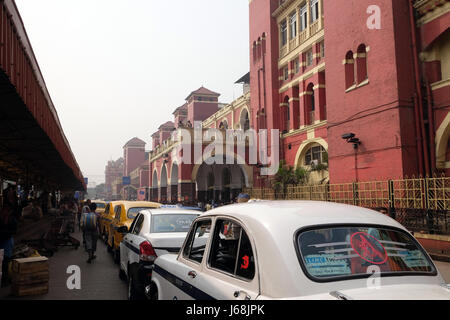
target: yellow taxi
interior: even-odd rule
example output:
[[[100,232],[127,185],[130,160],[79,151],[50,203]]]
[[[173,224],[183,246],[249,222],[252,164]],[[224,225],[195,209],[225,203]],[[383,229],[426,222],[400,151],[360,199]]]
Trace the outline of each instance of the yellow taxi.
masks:
[[[121,227],[125,226],[129,229],[134,219],[141,210],[153,208],[160,208],[161,204],[153,202],[139,201],[122,201],[118,204],[114,206],[114,217],[110,225],[108,236],[108,250],[113,252],[115,262],[118,263],[120,260],[119,253],[120,255],[119,247],[124,235],[116,230]]]
[[[91,203],[95,203],[97,206],[97,208],[95,212],[98,214],[103,214],[105,211],[106,206],[106,202],[101,200],[92,200]]]
[[[112,201],[107,203],[105,209],[103,213],[101,213],[99,221],[100,229],[100,234],[105,240],[106,241],[108,240],[109,228],[112,221],[115,215],[114,213],[114,209],[116,205],[120,203],[120,201]]]

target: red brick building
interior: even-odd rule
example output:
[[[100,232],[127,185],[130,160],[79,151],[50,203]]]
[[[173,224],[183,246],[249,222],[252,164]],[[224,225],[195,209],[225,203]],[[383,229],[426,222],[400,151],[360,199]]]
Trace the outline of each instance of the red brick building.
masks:
[[[202,87],[188,96],[185,104],[174,111],[174,122],[165,123],[153,136],[153,148],[149,158],[150,198],[155,201],[208,200],[227,201],[245,187],[268,186],[270,179],[261,176],[258,166],[250,165],[247,157],[244,164],[179,164],[171,157],[171,151],[181,141],[170,137],[174,129],[201,120],[204,128],[280,129],[280,158],[293,167],[322,168],[311,173],[310,183],[338,183],[392,179],[437,173],[450,173],[450,154],[449,147],[450,125],[449,106],[450,88],[450,0],[284,0],[250,0],[250,73],[240,80],[249,90],[231,104],[223,105],[218,102],[219,94]]]
[[[116,179],[121,179],[123,175],[123,169],[124,171],[123,165],[124,161],[123,158],[119,158],[118,160],[114,161],[113,160],[109,161],[105,168],[105,186],[106,196],[107,200],[112,198],[113,190],[113,184]]]
[[[450,1],[436,1],[382,0],[374,2],[367,0],[324,0],[251,0],[250,4],[251,78],[251,112],[257,128],[278,128],[282,130],[282,156],[288,164],[295,166],[309,166],[312,160],[328,162],[330,182],[335,183],[397,178],[440,171],[450,172],[448,143],[449,129],[449,33]],[[360,142],[356,149],[341,137],[352,132]],[[374,29],[371,24],[378,14],[381,27]]]

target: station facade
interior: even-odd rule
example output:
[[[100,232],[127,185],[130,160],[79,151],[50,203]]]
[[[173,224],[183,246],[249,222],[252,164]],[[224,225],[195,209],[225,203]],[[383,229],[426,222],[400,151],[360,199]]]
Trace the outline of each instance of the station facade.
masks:
[[[216,200],[226,202],[246,187],[270,187],[271,178],[260,174],[261,165],[249,164],[248,158],[241,164],[194,164],[177,163],[172,157],[172,151],[181,141],[173,138],[173,132],[181,127],[190,128],[197,121],[202,121],[202,128],[233,129],[278,129],[280,133],[279,158],[294,168],[302,167],[312,172],[310,179],[311,184],[361,182],[450,173],[450,118],[449,114],[450,78],[450,0],[408,0],[379,0],[375,6],[368,0],[349,1],[345,0],[250,0],[250,72],[237,82],[244,83],[244,94],[229,105],[219,104],[219,94],[203,87],[191,93],[182,106],[175,109],[172,120],[164,124],[152,135],[153,145],[148,157],[148,185],[140,188],[148,188],[148,199],[164,202]],[[274,151],[269,144],[266,151],[269,155]]]

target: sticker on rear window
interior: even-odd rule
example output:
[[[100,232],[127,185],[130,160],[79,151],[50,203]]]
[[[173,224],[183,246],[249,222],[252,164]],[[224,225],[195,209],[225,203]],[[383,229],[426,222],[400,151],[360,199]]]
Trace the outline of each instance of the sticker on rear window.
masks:
[[[386,250],[382,244],[374,237],[364,232],[357,232],[352,235],[350,242],[352,247],[357,254],[364,260],[370,263],[379,265],[384,264],[387,260],[388,256]]]
[[[305,257],[305,262],[311,274],[315,276],[319,276],[342,275],[351,274],[351,270],[348,264],[347,260],[339,259],[338,255],[332,254],[319,254],[317,255],[309,255]]]

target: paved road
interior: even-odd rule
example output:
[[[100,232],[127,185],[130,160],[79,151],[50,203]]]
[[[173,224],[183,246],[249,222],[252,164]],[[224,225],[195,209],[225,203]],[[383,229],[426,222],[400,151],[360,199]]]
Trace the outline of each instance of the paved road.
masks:
[[[450,263],[442,262],[438,261],[434,261],[441,274],[446,282],[446,283],[450,284]]]
[[[105,244],[99,240],[97,254],[97,259],[91,264],[87,264],[87,254],[81,247],[77,250],[69,248],[60,248],[49,261],[50,265],[50,290],[47,295],[34,297],[25,298],[23,299],[44,300],[126,300],[127,287],[125,283],[118,278],[118,266],[114,264],[111,256],[107,252]],[[67,268],[73,265],[79,266],[81,270],[81,290],[69,290],[66,284],[70,274],[67,274]],[[435,261],[437,266],[447,283],[450,283],[450,263]],[[0,289],[0,299],[14,299],[9,294],[9,288]],[[73,236],[80,239],[82,234],[77,233]]]
[[[88,255],[81,246],[77,251],[71,248],[60,248],[49,261],[50,267],[50,289],[48,295],[26,298],[36,300],[126,300],[127,296],[127,284],[118,278],[118,265],[114,264],[111,255],[107,253],[105,244],[99,239],[97,251],[97,259],[91,264],[86,263]],[[79,266],[81,271],[81,290],[69,290],[67,287],[67,280],[71,275],[67,273],[67,268],[73,265]],[[9,296],[9,288],[0,290],[0,299],[13,299]],[[81,239],[81,233],[75,233],[74,238]]]

